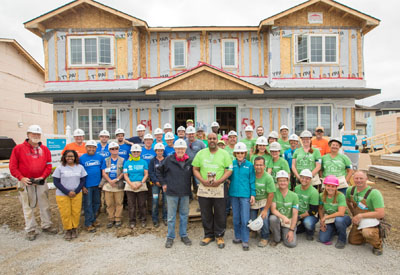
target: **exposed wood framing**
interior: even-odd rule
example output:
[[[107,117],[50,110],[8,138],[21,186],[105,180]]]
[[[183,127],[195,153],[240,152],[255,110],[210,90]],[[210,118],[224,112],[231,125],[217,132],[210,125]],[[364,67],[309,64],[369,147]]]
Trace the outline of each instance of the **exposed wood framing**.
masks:
[[[278,108],[278,126],[279,128],[282,124],[281,123],[281,110],[282,109]]]
[[[239,50],[238,55],[239,57],[239,52],[242,52],[243,50],[239,43],[240,39],[240,33],[238,32],[237,31],[236,36],[238,43],[238,50]],[[240,73],[241,65],[240,67],[238,63],[236,74],[239,75],[240,75]]]
[[[262,61],[261,56],[262,58],[261,51],[261,37],[260,33],[257,34],[258,40],[258,63],[259,67],[258,70],[258,76],[262,76],[262,66],[261,59]]]
[[[136,110],[137,114],[136,118],[137,116],[137,125],[141,124],[140,123],[140,112],[141,112],[140,108],[137,108]]]
[[[132,122],[133,115],[133,111],[131,107],[129,110],[129,122],[130,136],[133,136],[133,120]]]
[[[285,77],[283,76],[289,74],[290,74],[291,66],[290,55],[291,45],[291,38],[285,37],[284,39],[283,35],[283,31],[281,29],[280,34],[280,64],[281,78]]]
[[[158,128],[161,128],[161,111],[159,107],[158,110]]]
[[[270,123],[269,131],[270,133],[273,129],[273,117],[272,110],[273,109],[269,108],[269,125]]]
[[[205,44],[206,48],[206,63],[210,64],[209,63],[210,61],[209,58],[210,54],[209,56],[209,45],[208,32],[206,32],[206,42],[205,40],[206,46]]]
[[[55,44],[54,48],[55,56],[55,80],[58,81],[59,81],[58,64],[58,40],[57,31],[55,31],[54,34],[54,38]],[[66,62],[68,62],[67,60]]]
[[[150,43],[151,37],[149,32],[147,35],[147,77],[151,77],[151,72],[150,68],[151,70],[150,63],[151,65],[150,54]]]
[[[244,38],[244,34],[242,31],[240,40],[241,46],[241,52],[240,50],[241,56],[241,74],[243,77],[244,73],[244,52],[243,48],[244,50],[243,44],[244,44],[243,42]]]
[[[55,110],[53,110],[53,130],[55,134],[58,134],[58,124],[57,115],[57,111]]]
[[[259,110],[260,121],[260,125],[263,126],[263,110],[261,107]]]
[[[204,42],[205,38],[205,31],[201,31],[203,32],[200,32],[200,60],[201,62],[205,62],[204,54],[205,48]]]
[[[158,32],[157,33],[157,76],[160,77],[160,36]]]
[[[362,39],[360,30],[357,30],[357,51],[358,69],[358,77],[363,77],[363,71],[362,64],[363,60],[362,49]]]
[[[139,64],[138,60],[139,48],[139,34],[137,30],[133,28],[132,33],[132,78],[134,79],[138,78],[138,70]]]
[[[248,40],[249,38],[249,76],[253,75],[252,74],[252,44],[251,37],[251,33],[250,31],[248,36],[249,36]]]
[[[69,57],[69,50],[68,41],[67,39],[65,50],[65,61],[68,65],[67,61],[68,63]],[[68,81],[69,79],[69,73],[67,65],[65,71],[66,71],[66,75]],[[66,35],[70,34],[67,31]]]
[[[343,121],[344,127],[343,125],[344,128],[342,129],[346,130],[346,108],[343,108],[342,111]]]
[[[98,80],[98,68],[96,68],[96,74],[95,79]]]
[[[347,76],[351,77],[352,73],[352,54],[351,56],[352,48],[352,31],[350,30],[348,30],[348,59],[349,57],[348,61],[348,65],[349,75]]]
[[[252,120],[253,118],[253,108],[249,108],[249,119]]]
[[[351,130],[355,130],[356,128],[356,121],[355,112],[355,108],[352,108],[351,111],[351,115],[352,121]]]
[[[140,75],[141,77],[145,77],[147,76],[147,72],[146,67],[147,69],[147,64],[149,61],[150,60],[146,60],[146,38],[146,34],[142,33],[139,33],[140,53]]]
[[[66,112],[64,109],[63,114],[63,125],[64,133],[62,134],[66,134],[67,119],[66,118]]]
[[[264,76],[268,76],[268,72],[269,56],[268,41],[269,41],[268,37],[268,33],[266,32],[264,32],[263,34],[264,40],[263,38],[264,62]]]
[[[43,39],[44,50],[45,62],[45,81],[46,83],[49,79],[48,80],[49,64],[48,47],[48,41],[47,39]]]

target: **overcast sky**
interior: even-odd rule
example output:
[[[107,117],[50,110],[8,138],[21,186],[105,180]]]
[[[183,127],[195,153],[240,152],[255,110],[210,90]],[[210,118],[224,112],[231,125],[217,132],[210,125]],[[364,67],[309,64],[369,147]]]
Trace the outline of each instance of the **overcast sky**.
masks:
[[[208,25],[227,26],[257,26],[261,20],[303,2],[302,0],[206,0],[197,1],[169,0],[99,0],[99,2],[146,21],[150,27],[161,26],[204,26]],[[399,24],[400,1],[396,0],[379,1],[375,0],[339,0],[340,3],[344,4],[381,20],[381,24],[365,36],[364,45],[364,59],[367,87],[372,88],[379,88],[383,91],[380,95],[368,98],[357,102],[357,103],[370,106],[385,100],[391,100],[400,99],[400,65],[395,63],[400,61],[398,46],[399,32],[395,26]],[[40,64],[44,63],[42,39],[24,28],[23,23],[69,2],[68,0],[1,0],[0,11],[0,37],[16,39]]]

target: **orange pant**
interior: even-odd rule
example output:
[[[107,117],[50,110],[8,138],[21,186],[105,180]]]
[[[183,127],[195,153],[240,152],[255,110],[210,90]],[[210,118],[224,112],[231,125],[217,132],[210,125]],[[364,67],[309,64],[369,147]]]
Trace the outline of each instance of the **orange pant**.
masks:
[[[348,240],[350,244],[358,245],[362,244],[366,242],[370,244],[375,248],[379,248],[378,249],[382,248],[382,241],[379,235],[379,231],[378,227],[374,227],[366,228],[359,230],[357,229],[358,225],[353,225],[349,234]]]
[[[79,225],[81,213],[82,203],[82,192],[80,192],[73,198],[68,197],[70,196],[56,196],[56,200],[59,210],[64,230],[69,230],[75,228],[77,228]]]

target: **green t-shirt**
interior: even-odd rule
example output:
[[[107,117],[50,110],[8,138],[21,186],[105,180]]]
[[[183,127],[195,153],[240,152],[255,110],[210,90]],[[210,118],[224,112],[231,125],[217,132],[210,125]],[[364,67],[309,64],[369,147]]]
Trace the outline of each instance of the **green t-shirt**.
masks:
[[[279,137],[278,142],[281,146],[281,152],[283,152],[284,153],[288,148],[289,150],[290,146],[289,140],[285,142],[286,141],[284,141],[280,138]]]
[[[316,161],[317,162],[321,163],[321,155],[319,150],[315,148],[313,148],[313,153],[305,152],[303,148],[300,148],[295,151],[293,155],[293,159],[296,159],[296,168],[299,174],[300,174],[302,170],[307,169],[311,171],[315,170],[316,165]]]
[[[290,169],[288,163],[284,158],[280,157],[275,163],[272,159],[271,162],[270,161],[269,166],[266,168],[272,168],[272,172],[271,175],[273,176],[275,184],[277,182],[276,177],[276,173],[280,171],[280,170],[284,170],[288,173],[290,173]]]
[[[292,210],[293,208],[298,209],[299,201],[297,194],[289,190],[285,198],[282,194],[280,190],[278,188],[274,194],[273,202],[277,203],[276,204],[276,209],[282,214],[288,218],[292,218]]]
[[[312,186],[310,185],[308,189],[304,191],[301,187],[301,185],[297,185],[295,188],[295,192],[298,196],[299,200],[299,215],[303,214],[309,210],[309,205],[319,205],[319,194],[317,190]]]
[[[360,204],[364,197],[366,192],[372,187],[368,186],[361,192],[357,192],[357,189],[355,190],[353,195],[355,201],[361,209],[372,211],[375,211],[376,208],[383,208],[384,206],[384,202],[383,197],[380,191],[376,189],[373,189],[368,196],[366,202],[366,208],[362,205],[360,205]],[[357,187],[352,187],[347,189],[346,194],[346,199],[351,199],[351,189]]]
[[[229,145],[226,145],[224,149],[226,151],[227,151],[230,156],[231,156],[232,160],[235,158],[233,154],[233,148],[230,148]]]
[[[320,203],[318,204],[322,205],[326,214],[330,215],[334,213],[338,212],[338,208],[339,206],[343,206],[345,207],[347,206],[345,197],[342,192],[337,192],[337,196],[336,203],[333,203],[334,199],[333,197],[331,198],[326,197],[326,202],[323,202],[323,193],[320,194]]]
[[[274,181],[271,175],[265,172],[264,172],[263,176],[260,178],[256,177],[255,181],[256,195],[255,199],[257,201],[265,199],[268,197],[268,193],[272,193],[276,192],[276,188],[274,182]]]
[[[204,180],[208,180],[208,172],[216,172],[216,180],[220,179],[223,175],[226,169],[232,170],[233,168],[232,159],[226,151],[222,149],[218,149],[214,154],[210,153],[209,147],[199,151],[196,155],[192,162],[192,166],[196,167],[200,167],[200,173]]]
[[[206,146],[207,148],[208,146],[208,140],[202,140],[203,142]]]
[[[272,156],[268,154],[264,154],[260,157],[263,157],[265,161],[265,167],[267,168],[269,165],[271,161],[272,163]],[[255,158],[259,157],[259,155],[255,155],[255,154],[251,156],[251,160],[250,160],[253,165],[254,165],[254,162]]]
[[[347,156],[343,154],[339,154],[334,158],[332,159],[331,155],[328,153],[322,157],[322,163],[323,177],[325,177],[329,175],[335,175],[336,177],[345,176],[346,176],[346,169],[348,168],[352,168],[352,164],[350,160]]]
[[[246,138],[243,138],[243,139],[239,141],[242,142],[246,145],[247,149],[247,155],[246,159],[250,161],[250,153],[252,148],[254,148],[256,141],[255,139],[250,139],[250,140]]]

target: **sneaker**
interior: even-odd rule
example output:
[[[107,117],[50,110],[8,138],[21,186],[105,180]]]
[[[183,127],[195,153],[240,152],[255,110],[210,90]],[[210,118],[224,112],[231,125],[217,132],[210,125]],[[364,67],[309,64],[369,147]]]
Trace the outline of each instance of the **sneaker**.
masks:
[[[133,223],[130,223],[130,228],[133,229],[136,227],[136,223],[135,222],[131,222]]]
[[[44,228],[43,227],[42,232],[46,232],[45,233],[54,235],[58,233],[58,230],[56,228],[52,227],[46,227],[48,228]]]
[[[165,248],[171,248],[173,246],[173,242],[174,240],[170,238],[167,238],[167,240],[165,244]]]
[[[109,229],[113,227],[114,223],[114,221],[109,221],[111,222],[108,222],[106,227]]]
[[[93,233],[96,232],[96,227],[92,226],[94,225],[89,225],[91,226],[86,227],[86,229],[89,233]]]
[[[78,235],[77,228],[73,228],[71,231],[71,237],[73,238],[77,238]]]
[[[343,249],[345,247],[345,243],[341,241],[337,241],[336,245],[334,246],[338,249]]]
[[[372,251],[374,255],[379,256],[383,254],[383,249],[381,248],[373,248],[373,250]]]
[[[223,249],[225,247],[224,238],[222,237],[217,237],[216,240],[217,240],[217,244],[218,248]]]
[[[100,227],[101,226],[100,221],[99,223],[96,219],[92,224],[92,226],[96,227]]]
[[[168,224],[167,220],[163,220],[164,227],[165,226],[169,225]]]
[[[215,238],[205,237],[204,239],[200,241],[200,246],[205,246],[209,244],[211,242],[215,241]]]
[[[192,241],[186,236],[185,237],[181,237],[181,241],[187,246],[191,246],[192,245]]]
[[[249,244],[247,243],[242,243],[242,247],[243,251],[249,251]]]
[[[157,222],[153,222],[153,226],[156,228],[160,227],[159,226],[159,223]]]
[[[122,222],[120,221],[116,221],[115,223],[115,227],[118,228],[120,228],[122,226]]]
[[[242,243],[242,240],[238,239],[236,239],[236,238],[232,240],[233,245],[234,244],[238,244]]]
[[[280,242],[271,241],[270,244],[272,247],[276,247],[279,243]]]
[[[266,239],[262,239],[258,242],[257,246],[259,247],[263,247],[262,248],[267,246],[268,244],[268,240]]]
[[[30,241],[34,241],[36,238],[36,233],[35,231],[31,231],[27,233],[26,238],[26,239]]]
[[[306,240],[311,241],[315,240],[314,239],[313,235],[306,235]]]
[[[332,242],[330,241],[322,243],[325,245],[332,245]]]
[[[141,227],[144,228],[146,227],[146,221],[142,221]]]
[[[72,239],[72,230],[67,230],[64,236],[64,239],[67,241],[71,241]]]

